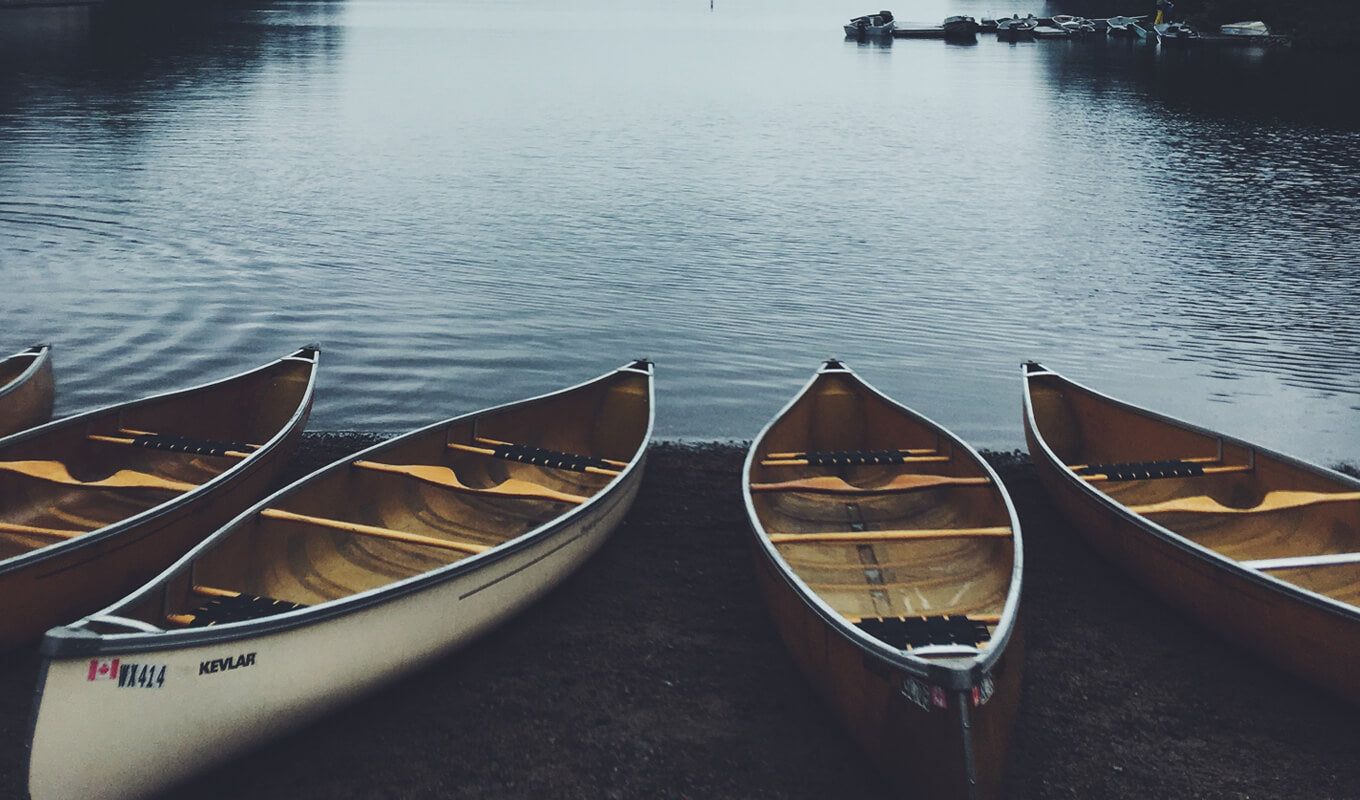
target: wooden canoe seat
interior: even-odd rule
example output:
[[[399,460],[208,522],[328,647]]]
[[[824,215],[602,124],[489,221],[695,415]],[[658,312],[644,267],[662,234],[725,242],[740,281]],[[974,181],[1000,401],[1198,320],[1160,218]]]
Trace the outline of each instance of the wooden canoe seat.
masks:
[[[584,503],[588,497],[563,492],[529,481],[512,478],[490,487],[472,487],[462,483],[451,468],[437,465],[398,465],[363,460],[352,463],[354,467],[405,475],[431,484],[464,492],[541,499],[577,504]]]
[[[1011,528],[1006,526],[996,527],[944,529],[889,530],[850,532],[778,533],[771,533],[768,537],[773,544],[889,541],[905,541],[956,538],[991,537],[1005,538],[1013,535]]]
[[[378,526],[373,526],[289,512],[281,509],[268,508],[261,511],[260,515],[267,518],[301,523],[360,535],[386,539],[424,546],[458,551],[468,554],[475,554],[488,550],[489,546],[441,539]]]
[[[962,645],[975,647],[990,640],[989,622],[982,619],[973,619],[966,615],[950,615],[905,618],[863,619],[854,624],[866,633],[896,648],[905,649],[930,645]]]
[[[616,476],[627,463],[591,456],[580,455],[487,439],[477,438],[478,445],[449,442],[447,448],[481,454],[518,462],[556,469]]]
[[[1158,503],[1128,507],[1135,513],[1143,515],[1162,513],[1206,513],[1229,514],[1251,514],[1304,507],[1320,503],[1360,501],[1360,492],[1343,492],[1339,493],[1279,490],[1269,493],[1255,506],[1243,508],[1227,506],[1208,496],[1198,496],[1175,498]]]
[[[224,590],[212,590],[211,598],[189,614],[174,614],[165,616],[168,622],[181,627],[205,627],[218,624],[265,618],[289,611],[308,607],[304,604],[294,603],[263,596],[250,595]],[[195,586],[194,593],[205,594],[199,590],[210,588]]]
[[[182,492],[197,488],[198,484],[174,480],[132,470],[120,470],[106,478],[90,481],[81,481],[71,476],[66,465],[58,461],[38,461],[22,461],[0,462],[0,469],[60,484],[88,488],[114,488],[159,489]]]
[[[82,535],[89,532],[88,530],[72,530],[47,528],[0,521],[0,533],[11,533],[32,536],[38,536],[62,539],[67,539]]]
[[[95,441],[140,447],[150,449],[237,458],[247,458],[261,445],[214,440],[172,435],[122,430],[129,436],[112,436],[92,434],[86,438]]]
[[[946,462],[950,460],[949,456],[939,455],[934,450],[906,449],[904,450],[871,450],[788,453],[770,453],[761,462],[761,466],[788,466],[795,465],[818,466],[838,466]]]
[[[1146,462],[1130,462],[1087,465],[1072,467],[1074,472],[1089,481],[1131,481],[1170,478],[1188,477],[1231,472],[1247,472],[1253,468],[1249,465],[1208,466],[1195,459],[1175,459]]]
[[[901,492],[953,485],[987,485],[991,479],[984,477],[957,477],[925,474],[925,475],[906,474],[896,476],[887,482],[874,486],[860,486],[854,485],[837,476],[819,476],[772,483],[752,483],[749,487],[752,492],[790,491],[833,493],[869,494]]]

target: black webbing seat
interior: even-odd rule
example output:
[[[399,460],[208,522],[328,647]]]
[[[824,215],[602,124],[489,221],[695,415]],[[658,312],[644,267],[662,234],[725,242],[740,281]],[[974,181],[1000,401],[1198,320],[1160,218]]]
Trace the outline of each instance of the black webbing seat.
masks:
[[[855,624],[868,634],[894,647],[903,649],[931,645],[948,645],[953,644],[975,646],[990,639],[990,632],[985,621],[969,619],[966,615],[951,615],[907,618],[865,619]]]
[[[1077,474],[1085,476],[1104,475],[1110,480],[1117,481],[1199,476],[1204,474],[1203,466],[1196,463],[1177,460],[1099,464],[1089,465],[1077,470]]]
[[[216,440],[201,439],[167,434],[144,434],[133,437],[132,444],[143,448],[208,455],[224,456],[230,453],[249,453],[253,449],[252,445]]]
[[[216,597],[206,602],[192,613],[193,618],[187,627],[204,627],[216,624],[242,621],[256,619],[306,607],[306,605],[284,601],[262,596],[255,596],[242,594],[234,597]]]
[[[585,472],[589,466],[601,469],[613,469],[613,465],[603,458],[573,454],[516,444],[497,444],[492,448],[496,457],[519,462],[573,471]]]
[[[911,452],[896,450],[861,450],[859,451],[837,451],[809,452],[804,455],[809,465],[818,466],[841,466],[903,463],[912,456]]]

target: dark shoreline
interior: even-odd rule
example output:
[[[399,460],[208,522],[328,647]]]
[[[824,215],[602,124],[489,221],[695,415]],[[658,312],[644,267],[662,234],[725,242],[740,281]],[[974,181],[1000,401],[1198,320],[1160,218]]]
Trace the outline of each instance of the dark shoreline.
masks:
[[[170,793],[175,798],[813,798],[884,796],[887,790],[817,702],[774,635],[754,586],[738,483],[744,450],[737,444],[662,444],[652,447],[641,495],[626,521],[596,557],[541,602],[471,646]],[[1008,798],[1352,798],[1360,796],[1360,713],[1202,633],[1097,558],[1055,515],[1023,454],[990,454],[1020,511],[1026,552],[1022,609],[1027,642],[1021,710],[1007,768]],[[0,659],[0,797],[24,798],[25,744],[37,659],[31,652]],[[358,434],[308,434],[288,473],[293,479],[380,438]]]

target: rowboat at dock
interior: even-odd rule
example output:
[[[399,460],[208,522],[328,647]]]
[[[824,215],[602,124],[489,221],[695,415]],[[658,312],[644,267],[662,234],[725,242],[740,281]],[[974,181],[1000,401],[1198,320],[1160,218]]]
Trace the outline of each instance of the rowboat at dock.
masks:
[[[37,345],[0,360],[0,438],[45,422],[51,417],[55,399],[55,389],[50,346]]]
[[[878,392],[840,362],[829,361],[759,435],[746,456],[742,489],[751,530],[758,582],[774,623],[794,660],[856,742],[898,791],[935,799],[998,797],[1005,757],[1019,701],[1021,645],[1017,614],[1023,561],[1019,523],[1009,498],[997,475],[973,449],[945,429]]]
[[[313,398],[318,349],[307,347],[256,369],[206,385],[77,414],[0,440],[0,603],[7,611],[0,619],[0,650],[12,649],[38,638],[50,627],[68,622],[114,600],[158,574],[215,529],[270,490],[302,434]]]
[[[313,473],[240,514],[149,584],[96,614],[46,634],[30,748],[29,789],[32,800],[131,798],[159,792],[190,775],[267,741],[416,668],[493,628],[561,582],[602,545],[628,511],[640,487],[647,445],[653,429],[653,366],[642,360],[570,388],[451,419],[383,442]]]
[[[1024,365],[1024,418],[1027,443],[1040,479],[1055,503],[1093,547],[1167,603],[1183,610],[1208,630],[1252,652],[1276,666],[1360,706],[1360,480],[1100,394],[1033,362]]]

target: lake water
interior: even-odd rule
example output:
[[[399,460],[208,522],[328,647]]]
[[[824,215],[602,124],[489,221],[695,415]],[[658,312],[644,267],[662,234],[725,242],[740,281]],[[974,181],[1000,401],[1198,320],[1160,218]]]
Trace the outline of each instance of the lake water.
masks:
[[[882,46],[842,40],[840,24],[873,8],[810,0],[530,0],[354,0],[236,5],[186,17],[92,18],[88,11],[0,11],[0,351],[54,343],[62,413],[232,374],[312,341],[323,345],[321,387],[311,429],[395,431],[586,379],[641,355],[658,362],[658,436],[671,439],[750,439],[826,357],[840,357],[878,387],[984,448],[1022,448],[1019,364],[1032,358],[1103,391],[1325,463],[1360,461],[1360,128],[1339,67],[1284,49],[1170,51],[1119,41],[951,44],[901,39]],[[936,23],[948,13],[1062,12],[1058,6],[926,0],[898,18]]]

